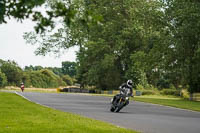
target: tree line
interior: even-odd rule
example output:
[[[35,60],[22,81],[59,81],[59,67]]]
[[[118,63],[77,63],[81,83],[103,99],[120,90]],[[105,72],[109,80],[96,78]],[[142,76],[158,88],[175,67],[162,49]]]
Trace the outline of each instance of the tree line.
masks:
[[[102,0],[69,0],[65,1],[55,0],[46,0],[46,5],[50,9],[51,18],[59,18],[59,23],[63,25],[56,29],[44,30],[38,34],[37,30],[34,32],[26,33],[24,37],[30,45],[40,44],[35,53],[39,55],[45,55],[49,52],[59,53],[63,49],[67,49],[74,46],[78,46],[79,50],[77,53],[77,73],[76,78],[82,87],[89,85],[105,90],[117,88],[120,84],[131,78],[134,82],[134,87],[142,86],[144,88],[150,88],[155,87],[159,89],[168,88],[178,89],[187,88],[190,93],[196,92],[200,92],[200,31],[200,1],[176,0],[116,0],[112,1]],[[45,23],[39,23],[41,27],[49,25]]]
[[[69,61],[62,62],[62,66],[61,68],[55,67],[49,67],[35,66],[29,65],[31,66],[25,66],[25,68],[24,69],[20,68],[16,62],[12,61],[5,61],[0,59],[0,87],[11,86],[21,86],[19,85],[23,82],[25,85],[25,87],[47,88],[55,88],[61,86],[73,85],[75,81],[76,69],[76,63],[74,62],[67,62]]]

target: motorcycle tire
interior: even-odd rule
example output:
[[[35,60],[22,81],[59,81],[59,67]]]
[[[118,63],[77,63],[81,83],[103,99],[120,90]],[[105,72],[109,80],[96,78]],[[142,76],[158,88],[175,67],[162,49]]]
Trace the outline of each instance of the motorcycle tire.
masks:
[[[110,109],[111,112],[114,112],[115,111],[115,107],[114,109],[113,104]]]
[[[116,112],[118,112],[125,106],[123,104],[118,107],[117,108]]]

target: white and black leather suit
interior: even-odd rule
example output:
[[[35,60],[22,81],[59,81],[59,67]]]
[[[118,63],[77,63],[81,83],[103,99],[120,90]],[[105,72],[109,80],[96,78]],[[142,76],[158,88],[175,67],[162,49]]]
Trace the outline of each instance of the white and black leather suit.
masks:
[[[129,96],[133,96],[133,91],[132,86],[128,85],[126,84],[128,83],[123,83],[119,88],[120,90],[120,94],[115,95],[112,102],[114,104],[116,104],[119,99],[124,93],[124,92],[127,88],[129,92],[128,95]],[[128,103],[127,104],[128,106]]]

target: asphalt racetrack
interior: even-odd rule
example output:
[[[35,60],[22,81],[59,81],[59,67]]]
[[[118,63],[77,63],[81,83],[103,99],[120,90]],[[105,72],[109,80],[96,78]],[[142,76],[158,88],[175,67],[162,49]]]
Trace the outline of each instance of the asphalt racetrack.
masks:
[[[100,96],[94,96],[78,94],[70,94],[48,93],[43,93],[23,92],[25,93],[18,92],[19,94],[32,101],[46,106],[67,112],[71,112],[95,119],[111,123],[121,127],[132,129],[140,132],[147,133],[200,133],[200,113],[196,112],[167,107],[139,102],[131,101],[129,105],[121,110],[119,113],[113,113],[109,111],[110,107],[110,99],[112,98]]]

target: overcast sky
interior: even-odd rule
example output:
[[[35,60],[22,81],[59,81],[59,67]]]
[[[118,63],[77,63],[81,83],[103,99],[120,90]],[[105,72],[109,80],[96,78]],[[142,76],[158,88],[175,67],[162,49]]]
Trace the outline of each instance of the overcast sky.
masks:
[[[36,56],[34,53],[35,49],[36,51],[36,46],[33,46],[29,44],[26,44],[24,39],[23,38],[23,33],[33,31],[33,29],[34,23],[29,20],[23,21],[23,23],[18,22],[15,20],[11,20],[6,24],[0,24],[0,59],[7,60],[13,60],[18,63],[19,66],[23,68],[26,66],[33,65],[33,66],[40,65],[44,67],[61,67],[61,62],[64,61],[74,61],[76,60],[76,56],[75,52],[78,48],[72,48],[68,50],[65,54],[58,58],[52,55],[48,55],[44,57],[42,56]]]

